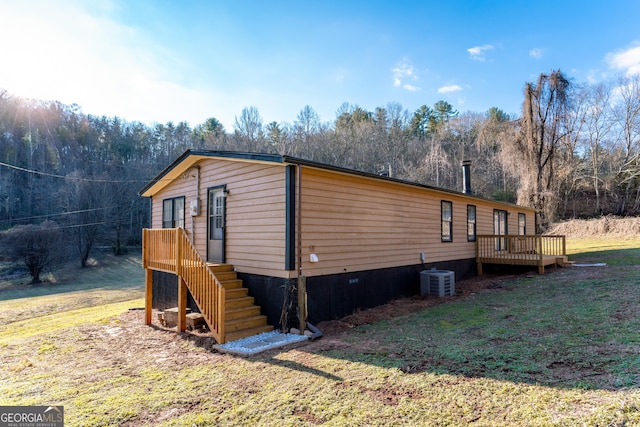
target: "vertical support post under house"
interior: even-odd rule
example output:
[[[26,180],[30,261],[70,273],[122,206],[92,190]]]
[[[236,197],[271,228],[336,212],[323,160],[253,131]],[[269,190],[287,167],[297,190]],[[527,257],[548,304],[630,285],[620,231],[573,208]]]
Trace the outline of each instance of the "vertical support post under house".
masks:
[[[146,325],[151,325],[152,321],[152,300],[153,296],[152,285],[152,270],[147,268],[145,271],[145,321]]]
[[[185,282],[182,276],[178,276],[178,311],[177,328],[179,332],[186,332],[186,320],[187,298],[187,287]]]

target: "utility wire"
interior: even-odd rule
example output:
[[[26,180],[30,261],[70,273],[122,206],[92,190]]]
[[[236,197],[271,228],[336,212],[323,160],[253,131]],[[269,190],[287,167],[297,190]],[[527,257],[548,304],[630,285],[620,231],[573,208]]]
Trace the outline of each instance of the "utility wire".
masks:
[[[118,222],[118,220],[112,220],[110,221],[104,221],[92,223],[80,224],[61,226],[57,226],[49,228],[51,230],[57,230],[75,228],[85,227],[89,226],[104,225]]]
[[[119,208],[123,206],[115,206],[96,208],[81,210],[67,212],[57,213],[42,215],[27,217],[20,218],[16,218],[0,220],[4,222],[24,221],[41,218],[47,218],[61,216],[76,214],[104,210],[114,208]]]
[[[117,220],[103,221],[91,223],[76,224],[59,226],[55,226],[47,228],[49,230],[60,230],[65,229],[78,228],[92,226],[103,225],[115,223],[119,222],[119,220],[115,219]]]
[[[28,173],[45,176],[64,179],[76,181],[88,182],[107,183],[146,183],[150,180],[115,180],[99,179],[76,177],[61,175],[53,174],[29,169],[1,162],[0,161],[0,166],[3,166],[12,169]]]

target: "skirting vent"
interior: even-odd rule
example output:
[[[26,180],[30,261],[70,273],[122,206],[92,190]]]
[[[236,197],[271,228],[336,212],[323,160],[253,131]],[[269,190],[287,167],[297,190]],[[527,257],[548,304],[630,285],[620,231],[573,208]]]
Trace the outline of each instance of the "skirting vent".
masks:
[[[453,271],[431,269],[422,271],[420,274],[421,295],[431,295],[440,297],[449,296],[453,296],[455,293],[455,280]]]

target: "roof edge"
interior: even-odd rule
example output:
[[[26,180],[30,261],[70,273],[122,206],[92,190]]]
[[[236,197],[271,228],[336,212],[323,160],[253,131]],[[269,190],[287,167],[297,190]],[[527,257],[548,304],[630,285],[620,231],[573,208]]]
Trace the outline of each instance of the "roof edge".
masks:
[[[401,179],[352,169],[312,161],[289,156],[283,156],[284,163],[290,163],[327,170],[373,179],[425,189],[442,193],[454,195],[509,206],[533,210],[537,210],[535,208],[524,206],[509,202],[491,199],[473,194],[468,194],[461,191],[453,190]]]
[[[179,156],[159,173],[137,193],[141,196],[147,197],[143,195],[165,176],[190,156],[215,157],[234,159],[239,159],[257,161],[262,161],[278,163],[283,163],[284,159],[283,156],[277,154],[255,153],[217,150],[200,150],[188,149]]]
[[[200,150],[188,149],[163,170],[152,180],[140,190],[138,194],[143,197],[150,197],[143,195],[158,182],[186,159],[191,156],[212,157],[276,163],[285,164],[293,164],[310,167],[373,179],[388,182],[426,189],[442,193],[465,197],[466,198],[485,201],[507,206],[512,206],[525,209],[536,210],[535,208],[519,205],[514,203],[490,199],[472,194],[467,194],[461,191],[452,190],[420,183],[357,170],[313,161],[286,155],[262,153],[255,153],[219,150]]]

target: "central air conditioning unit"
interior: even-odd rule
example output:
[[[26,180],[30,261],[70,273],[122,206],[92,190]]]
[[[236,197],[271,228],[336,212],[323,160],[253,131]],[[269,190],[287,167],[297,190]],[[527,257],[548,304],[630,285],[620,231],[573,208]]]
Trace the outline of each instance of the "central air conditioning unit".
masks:
[[[439,296],[437,297],[451,296],[455,295],[455,279],[453,271],[441,270],[436,270],[435,268],[430,270],[425,270],[420,273],[420,280],[421,296],[428,295]]]

